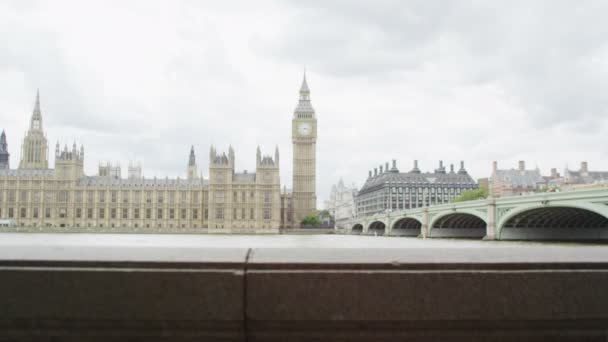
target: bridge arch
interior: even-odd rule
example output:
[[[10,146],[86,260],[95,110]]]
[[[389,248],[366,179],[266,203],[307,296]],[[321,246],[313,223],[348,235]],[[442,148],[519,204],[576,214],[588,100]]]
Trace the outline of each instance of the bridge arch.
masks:
[[[355,234],[361,234],[363,231],[363,225],[359,223],[355,224],[354,224],[351,229],[351,232]]]
[[[503,217],[499,222],[497,235],[498,239],[513,240],[591,240],[608,239],[608,209],[593,204],[577,203],[576,204],[538,205],[528,206],[514,210]]]
[[[431,220],[429,227],[429,237],[451,237],[474,238],[483,238],[486,234],[487,223],[485,217],[472,211],[468,211],[464,212],[450,212],[439,215]]]
[[[397,220],[393,223],[391,231],[391,235],[406,236],[416,236],[420,235],[421,231],[422,223],[418,219],[411,217],[405,217]]]
[[[367,230],[369,234],[376,235],[384,235],[386,231],[386,225],[383,221],[379,220],[370,223]]]

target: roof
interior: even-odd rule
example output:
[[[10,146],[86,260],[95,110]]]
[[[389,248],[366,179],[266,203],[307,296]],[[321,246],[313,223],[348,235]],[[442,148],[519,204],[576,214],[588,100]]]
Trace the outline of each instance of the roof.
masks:
[[[462,185],[477,185],[475,181],[466,173],[423,173],[409,172],[405,173],[393,172],[385,172],[368,179],[359,192],[359,194],[367,193],[382,188],[385,184],[392,183],[402,184],[406,186],[434,185],[443,186],[448,186],[457,184]]]
[[[0,171],[0,176],[17,177],[52,177],[56,174],[54,169],[12,169],[8,170],[4,169]]]
[[[151,179],[139,178],[126,179],[110,177],[90,176],[86,176],[77,181],[77,186],[97,186],[120,187],[163,187],[167,186],[188,188],[189,187],[203,186],[208,185],[208,181],[201,179],[191,179],[193,180],[183,179],[155,178]]]
[[[256,173],[234,173],[233,180],[235,182],[255,182],[256,178]]]
[[[574,171],[566,170],[565,174],[565,178],[567,178],[570,183],[590,184],[608,182],[608,171],[592,171],[586,172]]]
[[[306,73],[304,76],[301,87],[300,92],[300,97],[299,102],[294,112],[297,113],[305,113],[314,114],[314,110],[311,104],[309,96],[310,90],[308,86],[306,78]]]
[[[541,175],[539,170],[529,170],[510,169],[506,170],[497,170],[492,176],[492,178],[499,180],[504,183],[508,183],[515,187],[526,187],[535,186],[540,183],[544,183],[547,181]]]

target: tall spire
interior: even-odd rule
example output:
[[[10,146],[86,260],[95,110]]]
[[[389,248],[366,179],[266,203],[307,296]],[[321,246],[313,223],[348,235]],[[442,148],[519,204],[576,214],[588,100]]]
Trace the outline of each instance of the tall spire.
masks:
[[[4,130],[2,130],[2,132],[0,136],[0,153],[5,152],[7,152],[7,142],[6,135]]]
[[[278,145],[276,145],[275,150],[275,160],[276,166],[279,166],[279,152]]]
[[[5,131],[3,130],[0,136],[0,169],[9,169],[10,167],[10,155],[8,151],[8,147],[6,137]]]
[[[39,90],[37,90],[37,93],[35,103],[31,120],[31,129],[36,131],[41,130],[42,130],[42,119],[40,105],[40,101]]]
[[[189,157],[189,166],[193,166],[196,165],[195,154],[193,145],[192,145]]]
[[[294,117],[301,118],[310,118],[314,117],[315,112],[311,104],[310,99],[310,90],[307,81],[306,72],[305,69],[301,86],[299,93],[300,93],[299,102],[294,112]]]
[[[306,69],[304,69],[303,80],[301,85],[300,92],[301,96],[305,94],[307,94],[307,96],[310,92],[310,90],[307,83],[306,73]]]
[[[261,150],[259,144],[256,151],[256,165],[258,165],[259,166],[261,162]]]
[[[39,89],[37,89],[37,93],[35,102],[35,106],[33,112],[34,115],[38,114],[39,116],[41,112],[40,107],[40,102]]]

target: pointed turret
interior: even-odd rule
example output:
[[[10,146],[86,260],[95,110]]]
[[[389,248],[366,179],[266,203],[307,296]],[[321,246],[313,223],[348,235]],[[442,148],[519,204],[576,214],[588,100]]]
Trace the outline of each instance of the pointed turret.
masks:
[[[276,145],[275,150],[275,163],[278,167],[279,165],[279,152],[278,145]]]
[[[299,102],[294,112],[294,117],[299,118],[313,118],[315,113],[310,101],[310,90],[308,85],[306,76],[306,72],[304,72],[303,80],[300,89],[299,94],[300,92]]]
[[[10,155],[8,151],[8,146],[5,131],[3,130],[0,136],[0,169],[9,169],[10,167],[9,160],[10,162]]]
[[[187,170],[187,179],[190,180],[195,179],[198,177],[198,173],[197,169],[195,152],[192,144],[189,156],[189,160]]]
[[[189,157],[189,161],[188,165],[191,166],[197,165],[196,164],[196,159],[193,145],[192,144]]]
[[[261,150],[259,146],[257,147],[256,156],[256,165],[260,165],[261,163]]]
[[[234,170],[235,162],[235,153],[233,148],[230,144],[229,146],[228,157],[230,164]]]
[[[39,91],[37,91],[35,103],[31,119],[30,126],[23,141],[21,149],[21,158],[19,166],[20,169],[48,169],[48,149],[47,140],[44,134],[43,127],[43,123],[41,111]]]
[[[301,85],[300,92],[301,95],[305,94],[309,94],[310,92],[310,90],[307,83],[306,73],[305,69],[304,71],[303,80]]]
[[[36,101],[35,102],[34,113],[36,113],[40,114],[40,102],[39,89],[37,89]]]
[[[0,136],[0,152],[6,152],[7,150],[7,143],[5,131],[3,130]]]
[[[42,118],[40,106],[40,100],[39,91],[38,89],[37,93],[34,107],[31,119],[31,124],[30,129],[34,131],[41,131],[42,129]]]
[[[209,161],[210,165],[213,164],[215,157],[217,156],[216,151],[213,145],[210,146],[209,155]]]

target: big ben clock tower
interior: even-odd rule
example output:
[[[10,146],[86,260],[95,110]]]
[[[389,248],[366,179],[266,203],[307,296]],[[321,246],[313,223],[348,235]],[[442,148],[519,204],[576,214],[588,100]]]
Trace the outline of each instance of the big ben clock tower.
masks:
[[[317,121],[315,116],[315,112],[310,101],[310,92],[306,78],[306,73],[304,76],[300,91],[299,102],[294,112],[292,123],[293,159],[293,198],[294,226],[299,226],[303,218],[308,215],[313,214],[316,210],[316,153]]]

